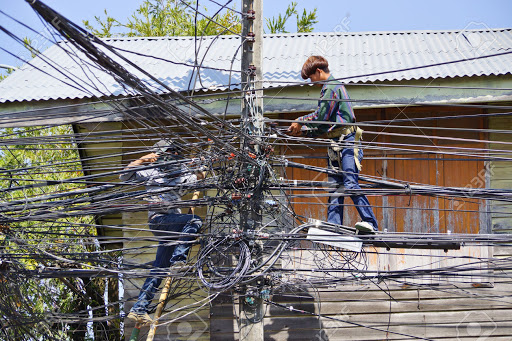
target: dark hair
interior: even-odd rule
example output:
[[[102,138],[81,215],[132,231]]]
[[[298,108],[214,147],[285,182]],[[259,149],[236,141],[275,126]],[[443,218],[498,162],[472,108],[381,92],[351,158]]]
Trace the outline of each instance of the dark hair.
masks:
[[[301,77],[304,79],[308,79],[311,75],[315,73],[317,69],[320,69],[327,73],[329,73],[328,63],[326,59],[324,57],[320,56],[312,56],[307,59],[302,68],[301,73]]]

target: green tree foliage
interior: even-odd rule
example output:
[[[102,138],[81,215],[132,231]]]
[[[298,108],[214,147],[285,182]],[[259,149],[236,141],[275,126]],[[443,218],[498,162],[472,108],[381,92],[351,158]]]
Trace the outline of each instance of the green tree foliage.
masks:
[[[39,278],[29,274],[46,269],[70,268],[74,266],[53,254],[87,254],[92,251],[98,251],[93,217],[87,216],[61,218],[47,221],[20,220],[8,225],[0,224],[0,312],[0,323],[3,327],[0,339],[19,340],[86,340],[88,309],[104,305],[105,280],[93,278]],[[0,203],[10,203],[9,210],[3,209],[0,218],[7,216],[12,220],[18,216],[26,216],[30,213],[43,213],[57,203],[59,199],[47,199],[37,202],[42,204],[40,208],[27,208],[29,200],[55,193],[65,193],[84,188],[84,184],[69,183],[63,180],[76,178],[83,175],[77,147],[73,140],[73,130],[68,124],[62,126],[6,128],[0,130]],[[93,330],[99,329],[105,335],[107,327],[95,322]],[[105,309],[98,309],[92,313],[95,317]],[[120,339],[120,333],[117,329],[117,336],[110,339]],[[88,264],[87,260],[82,260],[80,264]]]
[[[314,24],[318,23],[317,16],[316,11],[317,13],[317,9],[316,7],[313,11],[309,12],[308,12],[304,8],[301,18],[297,13],[297,32],[302,33],[312,32],[315,29],[313,28]]]
[[[88,20],[83,21],[85,27],[98,37],[124,36],[128,37],[143,36],[183,36],[204,35],[232,34],[241,32],[241,24],[239,16],[234,12],[228,9],[223,10],[219,13],[210,14],[206,8],[202,7],[196,7],[194,1],[154,0],[145,0],[137,10],[130,17],[123,21],[114,18],[108,15],[107,10],[104,11],[105,15],[105,19],[95,16],[96,26],[93,26]],[[200,14],[197,14],[196,9]]]
[[[0,74],[0,81],[1,81],[7,78],[14,70],[12,69],[7,69],[6,74],[4,75]]]
[[[301,16],[299,16],[296,2],[292,2],[288,7],[284,15],[279,14],[278,16],[270,19],[266,19],[267,25],[268,30],[273,34],[278,33],[289,33],[285,27],[288,20],[290,18],[294,15],[296,16],[297,32],[299,33],[312,32],[314,24],[318,23],[317,16],[317,7],[312,11],[308,12],[304,9]]]
[[[95,233],[92,217],[80,216],[49,221],[19,221],[8,226],[0,223],[0,313],[0,340],[87,340],[87,309],[103,305],[102,296],[105,291],[105,280],[93,278],[38,278],[29,274],[43,269],[69,267],[51,254],[65,252],[80,254],[96,251]],[[64,193],[84,186],[60,181],[83,176],[77,146],[70,137],[74,134],[70,125],[48,127],[25,127],[0,129],[0,204],[6,203],[21,202],[13,211],[2,211],[0,216],[9,215],[14,218],[19,214],[25,214],[27,200],[53,193]],[[109,328],[101,323],[93,324],[92,333],[108,335],[110,340],[119,340],[121,336],[118,322]],[[34,58],[40,52],[33,48],[30,38],[23,38],[24,44]],[[9,69],[0,79],[4,79],[15,70]],[[45,200],[44,205],[51,205],[52,200]],[[96,317],[101,310],[97,310],[92,313]],[[118,315],[119,311],[114,309],[113,315]],[[84,316],[76,316],[78,310]]]

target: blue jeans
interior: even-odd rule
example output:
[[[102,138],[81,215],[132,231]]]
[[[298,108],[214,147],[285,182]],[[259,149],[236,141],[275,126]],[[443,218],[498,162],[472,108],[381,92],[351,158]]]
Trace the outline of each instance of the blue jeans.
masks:
[[[343,185],[347,190],[360,189],[358,182],[359,175],[359,171],[355,164],[354,153],[354,149],[350,146],[349,146],[341,150],[342,175],[329,175],[328,181],[336,184],[336,187]],[[351,198],[362,220],[371,224],[375,230],[378,230],[378,223],[368,200],[365,195],[350,195]],[[334,224],[342,225],[343,222],[344,196],[330,196],[329,201],[328,214],[327,221]],[[353,145],[355,132],[345,136],[344,142],[347,142]],[[336,160],[330,160],[332,167],[339,167],[339,162]],[[360,147],[359,152],[359,160],[362,161],[363,155],[363,151]]]
[[[191,245],[190,243],[183,243],[172,245],[165,245],[169,243],[192,241],[195,237],[183,235],[178,239],[172,238],[175,236],[173,232],[188,234],[195,234],[202,227],[202,222],[199,217],[191,214],[160,214],[153,217],[149,220],[149,227],[154,235],[161,238],[157,249],[156,258],[153,264],[153,267],[140,292],[137,301],[131,310],[137,313],[144,313],[148,311],[148,307],[153,299],[157,290],[161,283],[163,278],[167,276],[168,268],[177,261],[186,261],[187,255]]]

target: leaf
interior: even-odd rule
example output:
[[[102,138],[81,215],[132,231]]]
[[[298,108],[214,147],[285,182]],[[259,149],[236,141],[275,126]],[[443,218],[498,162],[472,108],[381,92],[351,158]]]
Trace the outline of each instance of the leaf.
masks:
[[[120,20],[109,17],[105,10],[106,19],[101,19],[95,16],[97,28],[92,25],[87,21],[83,21],[86,28],[99,37],[124,36],[131,37],[138,36],[142,37],[155,36],[182,36],[203,35],[232,34],[241,32],[241,26],[240,19],[229,8],[223,11],[210,20],[204,16],[207,15],[206,9],[199,11],[204,14],[194,15],[193,11],[190,7],[194,8],[193,1],[155,0],[145,0],[136,11],[125,20]]]
[[[317,12],[317,8],[310,12],[307,12],[305,8],[303,11],[302,16],[299,16],[297,9],[297,2],[292,2],[288,6],[286,10],[284,15],[279,14],[277,17],[273,17],[270,19],[266,18],[266,25],[271,34],[282,33],[288,33],[285,26],[288,20],[291,16],[295,14],[297,22],[297,32],[312,32],[314,24],[318,23],[316,14]]]
[[[297,19],[297,32],[302,33],[312,32],[314,24],[318,23],[317,16],[317,8],[314,9],[314,10],[308,13],[305,8],[300,18],[298,14],[296,15]]]

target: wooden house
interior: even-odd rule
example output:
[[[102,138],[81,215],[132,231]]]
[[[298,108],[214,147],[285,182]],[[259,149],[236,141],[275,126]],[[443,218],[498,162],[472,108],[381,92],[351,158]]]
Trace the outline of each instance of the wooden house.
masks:
[[[406,31],[394,32],[277,34],[264,37],[264,108],[267,119],[290,120],[315,109],[320,89],[306,84],[299,78],[302,64],[309,55],[322,55],[329,60],[332,75],[346,83],[358,120],[365,131],[363,174],[407,184],[425,184],[437,186],[497,189],[512,189],[508,154],[512,148],[510,108],[512,101],[512,28],[482,31]],[[512,333],[510,285],[507,281],[491,280],[482,273],[487,271],[487,259],[506,259],[511,253],[505,245],[487,246],[474,244],[455,250],[368,249],[369,267],[375,270],[433,269],[463,266],[480,259],[464,281],[437,274],[385,283],[370,282],[302,290],[292,298],[285,293],[276,293],[273,299],[283,305],[322,315],[322,318],[269,305],[265,319],[265,340],[360,340],[409,339],[407,335],[428,339],[467,340],[478,339],[508,340]],[[82,67],[67,53],[73,49],[65,41],[44,51],[43,55],[64,69],[66,76],[57,74],[39,56],[0,83],[0,127],[51,124],[71,124],[76,134],[105,136],[106,142],[79,139],[85,171],[95,172],[94,162],[106,162],[111,169],[121,169],[152,143],[136,137],[130,131],[140,123],[129,120],[123,111],[113,109],[112,102],[130,107],[131,96],[109,76],[94,69]],[[194,67],[194,37],[114,38],[104,40],[128,56],[132,61],[172,88],[190,96],[210,112],[232,118],[240,116],[240,101],[235,98],[227,102],[220,100],[225,92],[237,89],[240,73],[228,71],[239,69],[239,36],[203,37],[199,53],[200,66]],[[510,205],[471,198],[448,198],[440,196],[390,196],[370,195],[381,229],[389,232],[475,234],[511,233]],[[223,340],[238,339],[238,328],[232,295],[224,295],[185,320],[188,325],[171,324],[158,329],[157,340],[178,339]],[[152,244],[137,238],[150,233],[127,230],[122,226],[145,226],[147,218],[146,211],[98,216],[98,234],[125,238],[124,245],[111,245],[107,247],[133,248]],[[311,165],[326,165],[325,149],[279,146],[275,151]],[[325,219],[326,199],[320,196],[313,205],[311,198],[297,199],[293,207],[301,214],[316,219]],[[285,175],[291,179],[323,180],[325,176],[309,171],[288,168]],[[123,256],[133,262],[144,263],[153,260],[155,248],[135,257],[129,251]],[[123,282],[125,298],[136,296],[141,280]],[[358,215],[352,207],[347,207],[345,225],[355,224]],[[307,268],[308,263],[299,261],[315,255],[295,255],[294,268]],[[126,330],[129,337],[132,324],[126,320]],[[117,181],[112,176],[103,181]],[[152,81],[137,73],[146,82]]]

